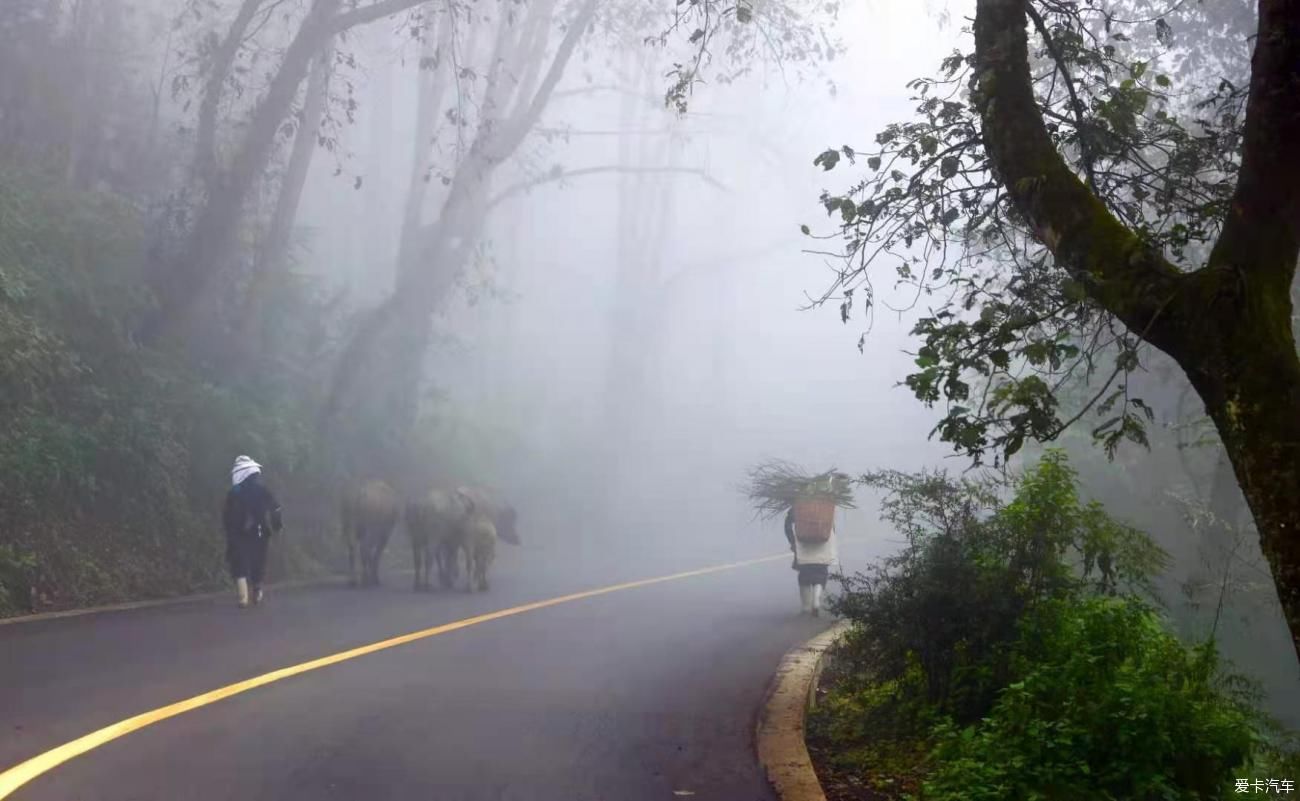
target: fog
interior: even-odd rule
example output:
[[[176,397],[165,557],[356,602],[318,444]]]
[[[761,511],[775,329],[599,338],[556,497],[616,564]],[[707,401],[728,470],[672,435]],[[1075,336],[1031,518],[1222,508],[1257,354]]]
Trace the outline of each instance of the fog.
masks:
[[[746,469],[763,456],[777,456],[815,467],[916,469],[941,463],[950,449],[926,438],[936,418],[898,384],[908,372],[908,314],[876,309],[862,353],[856,347],[867,321],[841,322],[836,304],[807,308],[834,277],[824,257],[805,252],[821,245],[800,233],[800,224],[830,231],[818,194],[834,185],[811,158],[826,147],[862,141],[909,108],[899,77],[922,73],[951,49],[956,34],[910,3],[863,3],[843,9],[838,30],[853,44],[820,75],[799,79],[768,62],[734,84],[698,87],[684,116],[662,105],[659,52],[640,54],[620,81],[645,90],[635,97],[613,92],[568,97],[551,103],[538,127],[574,131],[568,143],[539,144],[500,181],[504,186],[559,164],[568,170],[626,164],[629,153],[639,166],[698,170],[699,174],[588,175],[538,187],[495,210],[484,238],[492,257],[484,270],[495,291],[471,305],[463,292],[444,312],[438,327],[457,340],[436,349],[429,362],[430,379],[452,404],[509,433],[515,445],[497,480],[531,499],[533,519],[589,523],[591,545],[691,538],[748,539],[755,550],[781,546],[778,528],[756,524],[738,488]],[[311,268],[342,278],[356,291],[375,298],[392,284],[392,268],[414,127],[415,60],[379,28],[367,35],[363,73],[357,82],[358,118],[342,135],[344,174],[318,159],[301,210]],[[620,213],[655,215],[654,204],[628,194],[663,204],[655,240],[620,279]],[[848,524],[859,536],[884,536],[866,509]],[[620,377],[613,365],[622,357],[643,361],[644,379]],[[634,381],[632,397],[608,398],[623,379]],[[628,353],[615,353],[628,328],[637,328]],[[600,499],[603,515],[575,511]],[[628,281],[631,301],[619,300],[620,280]],[[365,179],[354,191],[353,172]]]
[[[671,27],[671,3],[537,1],[502,26],[493,15],[509,3],[418,3],[323,39],[314,57],[292,60],[297,36],[320,7],[340,16],[385,4],[341,2],[214,3],[129,0],[63,4],[21,0],[0,29],[6,43],[40,27],[84,60],[69,65],[28,51],[0,64],[32,64],[33,75],[0,76],[0,153],[6,164],[55,150],[52,184],[115,197],[156,228],[146,250],[180,277],[155,278],[159,323],[141,326],[146,347],[181,355],[177,379],[213,393],[210,407],[178,405],[173,430],[197,431],[189,440],[130,434],[187,466],[153,478],[183,475],[168,502],[187,510],[225,479],[226,450],[245,448],[283,472],[287,507],[319,535],[318,566],[339,569],[336,497],[340,486],[382,476],[408,501],[433,483],[491,485],[519,506],[523,545],[501,557],[545,566],[658,558],[684,566],[780,552],[786,545],[778,523],[757,521],[741,488],[748,468],[766,458],[786,459],[813,470],[968,469],[971,460],[930,436],[943,410],[927,408],[900,384],[915,367],[911,330],[928,299],[891,286],[891,264],[876,266],[874,305],[842,322],[837,297],[818,304],[835,280],[844,237],[818,197],[847,190],[863,171],[824,171],[813,159],[828,148],[866,148],[882,128],[915,115],[907,80],[929,74],[956,48],[970,49],[961,31],[973,1],[855,0],[828,16],[835,3],[792,3],[812,14],[769,41],[739,25],[716,43],[683,113],[666,93],[694,52],[690,31]],[[1194,472],[1167,436],[1150,451],[1123,446],[1124,478],[1089,444],[1065,443],[1084,468],[1084,489],[1176,551],[1166,593],[1198,568],[1197,541],[1173,508],[1152,504]],[[864,492],[839,531],[882,555],[897,546],[897,535],[878,519],[878,499]],[[1293,677],[1274,595],[1260,617],[1275,693]],[[240,340],[245,330],[264,328],[260,316],[285,318],[327,345]],[[256,9],[235,42],[215,109],[205,107],[206,85],[240,9]],[[1186,386],[1177,370],[1152,382],[1167,417],[1200,414],[1172,401]],[[34,493],[5,525],[25,533],[61,498]],[[108,311],[126,363],[138,357],[133,308]],[[259,429],[229,397],[243,392],[275,410]],[[291,222],[287,283],[273,249],[280,217]],[[319,136],[309,113],[316,78],[327,96]],[[563,63],[570,20],[595,21]],[[139,375],[106,371],[124,397],[136,392]],[[499,52],[519,71],[503,78],[487,55]],[[137,263],[114,278],[136,290]],[[391,567],[408,563],[406,548],[389,548]],[[277,96],[276,82],[294,63],[298,73]],[[1151,476],[1148,487],[1125,484],[1133,475]],[[278,95],[281,113],[258,116]],[[298,199],[294,164],[306,169]],[[203,164],[205,134],[216,166]]]

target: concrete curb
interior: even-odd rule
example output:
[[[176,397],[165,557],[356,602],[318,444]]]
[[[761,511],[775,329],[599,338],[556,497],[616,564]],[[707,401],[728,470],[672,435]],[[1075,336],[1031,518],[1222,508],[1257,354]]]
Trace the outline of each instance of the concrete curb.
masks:
[[[194,603],[222,598],[233,598],[233,590],[224,590],[214,592],[90,607],[14,616],[0,619],[0,627],[28,623],[32,623],[97,614]],[[346,579],[342,577],[333,576],[319,578],[287,581],[265,585],[268,590],[281,590],[346,583]]]
[[[782,801],[825,801],[825,796],[812,765],[805,743],[805,715],[814,698],[823,655],[848,629],[849,623],[841,622],[810,641],[789,651],[780,662],[760,715],[756,740],[758,757],[770,783]]]

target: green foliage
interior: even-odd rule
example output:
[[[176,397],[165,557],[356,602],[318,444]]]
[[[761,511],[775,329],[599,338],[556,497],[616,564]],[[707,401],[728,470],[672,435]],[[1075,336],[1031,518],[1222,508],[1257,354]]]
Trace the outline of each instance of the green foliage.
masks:
[[[0,616],[10,615],[19,612],[28,605],[28,599],[22,596],[30,585],[31,575],[36,565],[35,560],[31,555],[20,551],[13,545],[0,543]]]
[[[414,431],[394,432],[391,421],[376,414],[349,413],[334,430],[319,432],[314,424],[350,317],[339,298],[294,275],[266,288],[274,319],[262,321],[268,334],[245,360],[214,346],[199,360],[141,348],[129,336],[151,301],[142,288],[145,243],[150,237],[143,214],[112,197],[66,190],[51,178],[0,167],[0,493],[0,615],[184,593],[225,583],[224,544],[218,516],[232,458],[246,452],[266,465],[268,481],[285,506],[286,531],[272,550],[271,575],[276,578],[319,576],[345,564],[337,531],[336,487],[354,471],[376,472],[421,488],[438,479],[487,482],[511,449],[510,434],[486,412],[476,419],[443,402],[430,408]],[[238,341],[237,314],[217,315],[207,339],[218,345]]]
[[[1218,678],[1216,653],[1209,647],[1189,649],[1167,632],[1159,616],[1134,599],[1092,598],[1047,604],[1025,621],[1017,657],[1017,679],[1006,687],[989,716],[974,727],[945,724],[936,730],[935,766],[922,797],[935,800],[1052,799],[1087,801],[1098,799],[1211,799],[1224,792],[1257,743],[1254,725],[1247,703],[1225,688]]]
[[[141,214],[111,197],[66,190],[44,176],[0,169],[0,477],[0,614],[180,593],[211,587],[224,580],[223,545],[217,514],[231,459],[241,451],[257,454],[277,491],[294,495],[296,487],[323,484],[328,465],[311,449],[312,382],[295,375],[292,382],[215,383],[192,365],[136,346],[128,334],[149,302],[141,287],[147,235]],[[311,574],[329,568],[332,550],[319,536],[306,540],[294,524],[307,510],[289,508],[286,541],[298,536],[290,574]],[[302,295],[278,307],[285,316],[305,320],[321,314],[311,297]],[[300,339],[286,337],[265,355],[268,360],[300,360]],[[327,495],[317,494],[317,502],[332,505]]]
[[[837,610],[855,624],[831,658],[832,689],[813,715],[811,726],[839,752],[834,761],[893,798],[906,791],[924,800],[969,799],[1205,799],[1217,797],[1243,771],[1284,764],[1289,752],[1264,740],[1264,723],[1252,710],[1254,688],[1224,671],[1213,644],[1185,647],[1144,597],[1168,558],[1148,537],[1079,497],[1077,476],[1061,452],[1048,450],[1037,464],[1013,479],[954,479],[942,473],[881,472],[862,477],[864,483],[884,490],[883,515],[907,540],[905,549],[863,575],[847,578]],[[899,780],[887,787],[881,764]]]
[[[711,71],[711,82],[727,84],[750,72],[752,62],[759,58],[770,58],[798,77],[818,74],[821,60],[831,61],[844,50],[833,34],[839,3],[826,3],[815,0],[790,0],[774,3],[756,3],[749,0],[684,0],[676,3],[670,14],[670,19],[659,34],[645,38],[645,43],[663,47],[682,39],[687,45],[682,62],[674,62],[666,74],[671,83],[664,96],[665,104],[683,114],[687,112],[691,95],[696,85],[704,82],[704,74]]]
[[[814,162],[825,170],[843,169],[844,160],[867,165],[865,174],[841,192],[824,192],[820,200],[845,242],[845,263],[824,298],[839,302],[845,323],[855,297],[875,298],[874,270],[894,272],[911,305],[927,308],[911,332],[920,340],[915,371],[905,381],[917,399],[946,411],[933,433],[978,464],[1007,459],[1029,441],[1052,441],[1090,412],[1098,415],[1092,434],[1111,453],[1125,441],[1145,445],[1152,410],[1129,390],[1129,377],[1138,369],[1144,331],[1128,331],[1090,298],[1095,276],[1058,269],[1053,256],[1016,210],[984,151],[981,119],[969,93],[973,54],[959,51],[942,60],[934,76],[911,81],[915,114],[880,131],[871,147],[826,150]],[[1091,185],[1100,201],[1144,243],[1189,268],[1202,265],[1225,217],[1240,156],[1248,36],[1254,31],[1251,3],[1176,4],[1152,17],[1150,8],[1123,0],[1116,4],[1028,3],[1035,24],[1031,46],[1035,93],[1049,134],[1070,166]],[[1099,391],[1070,404],[1062,388],[1096,379]]]
[[[941,473],[904,474],[889,472],[864,476],[863,483],[888,491],[882,506],[885,518],[907,537],[908,546],[898,555],[887,558],[867,573],[848,578],[837,609],[866,633],[849,641],[850,658],[870,667],[870,681],[887,683],[901,678],[915,663],[926,681],[926,702],[939,712],[967,723],[985,714],[1010,674],[1010,645],[1016,638],[1019,621],[1039,604],[1091,590],[1107,593],[1143,591],[1164,562],[1163,552],[1141,533],[1109,518],[1099,504],[1079,502],[1075,475],[1061,452],[1051,451],[1033,468],[1010,483],[1011,499],[999,505],[995,482],[956,481]]]

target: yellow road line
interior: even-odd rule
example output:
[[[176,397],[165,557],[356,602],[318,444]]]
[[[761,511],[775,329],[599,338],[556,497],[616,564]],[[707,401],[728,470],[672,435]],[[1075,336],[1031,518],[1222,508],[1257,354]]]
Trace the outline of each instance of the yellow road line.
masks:
[[[526,604],[436,626],[276,670],[137,715],[92,732],[25,761],[0,773],[0,799],[7,798],[23,785],[80,755],[153,724],[268,684],[363,656],[468,627],[561,604],[665,582],[709,574],[786,558],[789,554],[781,554],[615,585]]]

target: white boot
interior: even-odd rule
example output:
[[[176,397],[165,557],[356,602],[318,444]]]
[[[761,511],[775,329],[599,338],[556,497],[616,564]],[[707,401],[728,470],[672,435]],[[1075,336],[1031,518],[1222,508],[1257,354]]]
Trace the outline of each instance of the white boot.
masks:
[[[802,614],[812,614],[813,610],[813,586],[799,585],[802,610]]]
[[[811,587],[812,593],[812,613],[814,617],[821,617],[823,585],[815,585]]]
[[[249,606],[249,592],[248,583],[246,578],[239,578],[235,580],[238,598],[238,603],[241,608]]]

